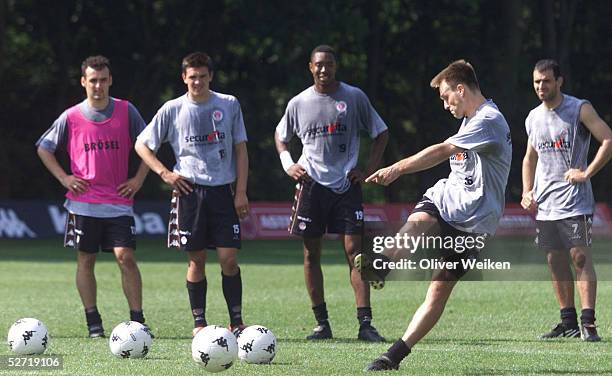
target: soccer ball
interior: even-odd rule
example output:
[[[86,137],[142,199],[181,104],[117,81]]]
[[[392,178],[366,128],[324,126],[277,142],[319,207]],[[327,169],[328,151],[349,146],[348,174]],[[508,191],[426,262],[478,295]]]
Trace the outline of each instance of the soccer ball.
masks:
[[[49,337],[47,328],[40,320],[33,318],[23,318],[18,320],[10,327],[7,338],[7,343],[11,351],[19,355],[36,355],[44,353],[48,345]]]
[[[152,343],[152,339],[148,327],[136,321],[125,321],[116,326],[112,332],[109,341],[110,352],[120,358],[144,358],[148,353]]]
[[[231,367],[237,357],[238,351],[238,347],[236,337],[226,328],[214,325],[211,325],[204,328],[197,333],[193,339],[192,344],[192,356],[194,360],[208,372],[218,372],[223,371]]]
[[[238,355],[241,360],[251,364],[255,364],[270,363],[276,355],[276,338],[272,331],[263,326],[258,325],[254,325],[248,327],[242,331],[238,338],[238,344],[239,350]]]

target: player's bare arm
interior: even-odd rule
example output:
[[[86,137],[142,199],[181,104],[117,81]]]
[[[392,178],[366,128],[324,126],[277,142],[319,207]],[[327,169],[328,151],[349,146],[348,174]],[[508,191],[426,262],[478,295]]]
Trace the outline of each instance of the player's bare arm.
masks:
[[[568,170],[564,175],[565,180],[572,184],[582,183],[593,176],[606,165],[612,156],[612,132],[609,127],[599,116],[591,104],[585,103],[580,110],[580,120],[589,130],[595,139],[601,144],[594,158],[585,170],[575,169]]]
[[[537,209],[537,204],[533,197],[533,187],[535,176],[535,172],[538,160],[537,151],[528,142],[525,155],[522,164],[522,179],[523,185],[521,205],[525,210],[534,211]]]
[[[275,132],[275,143],[277,151],[280,157],[283,164],[283,167],[288,175],[297,181],[308,177],[305,169],[299,164],[292,161],[288,146],[288,144],[283,142],[280,140],[277,132]]]
[[[246,142],[242,142],[235,145],[234,146],[236,158],[236,192],[234,198],[234,205],[237,213],[240,219],[243,219],[247,217],[249,213],[249,204],[247,194],[248,166],[249,163]]]
[[[366,177],[369,176],[377,169],[381,162],[384,151],[388,142],[388,129],[382,132],[375,138],[370,150],[368,161],[366,166],[365,175],[361,170],[357,168],[354,169],[349,172],[348,177],[352,183],[359,183],[363,182]]]
[[[71,192],[75,194],[80,194],[85,192],[89,186],[89,182],[87,181],[66,173],[57,160],[55,154],[39,146],[37,150],[37,153],[45,166],[62,185]]]
[[[414,173],[420,171],[428,169],[437,165],[448,159],[451,155],[463,152],[464,149],[445,142],[428,147],[416,154],[401,160],[390,166],[380,169],[368,177],[365,181],[372,182],[386,186],[390,184],[400,176],[404,174]]]
[[[180,194],[188,194],[194,190],[188,180],[181,176],[167,169],[156,156],[155,153],[140,141],[137,141],[135,145],[135,149],[137,153],[143,161],[145,163],[149,166],[149,168],[159,175],[165,183],[171,186]]]
[[[149,167],[142,160],[135,175],[135,176],[127,180],[118,186],[117,190],[120,195],[127,198],[132,199],[142,186],[147,175],[149,171]]]

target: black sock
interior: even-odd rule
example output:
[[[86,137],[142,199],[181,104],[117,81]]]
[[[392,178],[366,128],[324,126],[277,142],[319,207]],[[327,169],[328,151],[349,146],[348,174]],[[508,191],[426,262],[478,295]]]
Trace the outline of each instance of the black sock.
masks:
[[[205,277],[202,281],[198,282],[193,282],[187,281],[186,285],[188,292],[190,304],[194,321],[194,327],[203,327],[207,325],[205,317],[206,300],[207,286],[207,281]]]
[[[367,326],[371,325],[372,317],[372,311],[370,306],[366,306],[368,307],[357,307],[357,318],[361,328],[361,326]]]
[[[560,311],[560,315],[562,323],[563,324],[567,327],[572,328],[576,328],[578,325],[577,319],[577,315],[575,307],[569,307],[567,308],[562,308]]]
[[[242,283],[240,269],[238,269],[238,273],[233,276],[227,276],[222,273],[222,288],[227,306],[230,319],[230,324],[234,326],[243,324],[241,312],[242,292]]]
[[[96,306],[92,307],[94,308],[86,309],[85,312],[87,325],[88,327],[95,326],[102,326],[102,320]]]
[[[411,350],[401,338],[395,342],[383,355],[386,355],[390,360],[399,365],[402,360],[409,354],[410,354]]]
[[[130,320],[133,321],[140,322],[138,323],[144,324],[145,320],[144,315],[142,310],[137,311],[131,310],[130,311]]]
[[[315,318],[319,326],[320,325],[329,326],[328,317],[328,313],[326,307],[326,303],[324,302],[316,306],[312,307],[313,313],[314,311]]]
[[[595,310],[593,309],[582,309],[580,318],[582,325],[594,325],[596,319],[595,318]]]

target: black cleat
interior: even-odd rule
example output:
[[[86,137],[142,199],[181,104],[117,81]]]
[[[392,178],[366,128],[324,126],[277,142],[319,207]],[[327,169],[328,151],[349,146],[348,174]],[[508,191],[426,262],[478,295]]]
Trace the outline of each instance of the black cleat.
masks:
[[[365,372],[375,371],[394,370],[399,370],[399,365],[394,362],[389,358],[385,355],[381,355],[366,366],[363,370]]]
[[[361,325],[359,330],[358,337],[359,340],[370,342],[385,342],[385,338],[380,335],[374,327],[370,324],[364,324],[366,325]]]
[[[145,329],[144,330],[149,334],[152,339],[156,338],[155,337],[153,333],[149,327],[149,326],[143,323],[142,325],[143,325]]]
[[[588,325],[581,325],[580,336],[583,341],[590,342],[597,342],[601,341],[601,339],[597,332],[596,326],[587,324]]]
[[[576,338],[580,337],[580,331],[578,326],[574,327],[567,326],[562,323],[560,323],[553,327],[551,331],[544,334],[540,336],[540,339],[548,339],[561,337],[572,338]]]
[[[361,274],[362,280],[367,281],[372,288],[376,290],[382,289],[385,284],[385,279],[382,270],[378,270],[373,267],[373,260],[371,256],[364,253],[362,253],[355,256],[354,261],[354,266]]]
[[[316,340],[331,339],[333,338],[331,328],[329,325],[318,325],[313,329],[313,333],[305,338],[308,340]]]
[[[95,325],[88,326],[88,334],[89,338],[105,338],[104,328],[103,328],[102,324],[93,324]]]
[[[243,331],[243,330],[247,328],[248,327],[244,324],[242,324],[234,325],[230,324],[228,327],[229,330],[233,333],[236,338],[238,338]]]

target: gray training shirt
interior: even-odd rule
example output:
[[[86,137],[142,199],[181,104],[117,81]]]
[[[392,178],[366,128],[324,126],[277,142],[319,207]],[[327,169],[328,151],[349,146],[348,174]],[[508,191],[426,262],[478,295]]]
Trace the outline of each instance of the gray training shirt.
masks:
[[[288,143],[295,134],[300,139],[303,145],[302,154],[297,161],[316,182],[331,189],[337,193],[345,193],[350,187],[350,182],[347,176],[350,171],[356,167],[359,154],[359,130],[368,131],[369,136],[373,139],[386,130],[387,126],[372,106],[366,95],[360,89],[341,82],[339,88],[334,93],[328,94],[319,93],[311,86],[290,100],[285,113],[276,128],[280,141]]]
[[[512,154],[511,138],[508,124],[494,102],[486,100],[471,118],[464,118],[458,133],[444,141],[466,150],[450,157],[451,172],[448,178],[440,180],[423,195],[432,201],[438,209],[443,220],[459,230],[467,232],[494,235],[505,206],[505,190],[510,169]]]
[[[530,144],[536,151],[538,155],[534,185],[534,198],[538,205],[536,220],[557,220],[578,215],[588,215],[593,213],[595,204],[590,180],[579,184],[571,184],[564,179],[564,174],[571,168],[586,169],[588,152],[590,144],[591,133],[585,126],[580,123],[580,110],[583,104],[589,102],[562,93],[562,102],[554,109],[548,109],[543,103],[531,111],[526,119],[525,124]]]
[[[217,186],[233,183],[236,179],[236,163],[233,149],[233,145],[248,141],[239,101],[233,96],[211,91],[210,99],[203,103],[197,103],[191,100],[187,94],[169,101],[163,105],[142,133],[138,136],[138,140],[152,150],[157,151],[163,142],[169,142],[175,154],[176,162],[173,171],[196,184],[210,186]]]
[[[129,205],[91,203],[75,201],[66,198],[64,205],[69,212],[74,214],[99,218],[109,218],[123,216],[133,216],[133,208]],[[35,144],[54,154],[57,148],[66,150],[68,141],[68,126],[67,109],[55,120],[51,126],[41,137]],[[90,106],[86,99],[78,105],[81,114],[87,119],[94,122],[103,122],[107,120],[112,116],[114,109],[114,98],[111,98],[107,107],[102,110],[97,110]],[[135,142],[137,136],[144,128],[146,124],[138,111],[132,104],[128,102],[128,107],[129,131],[131,140]]]

